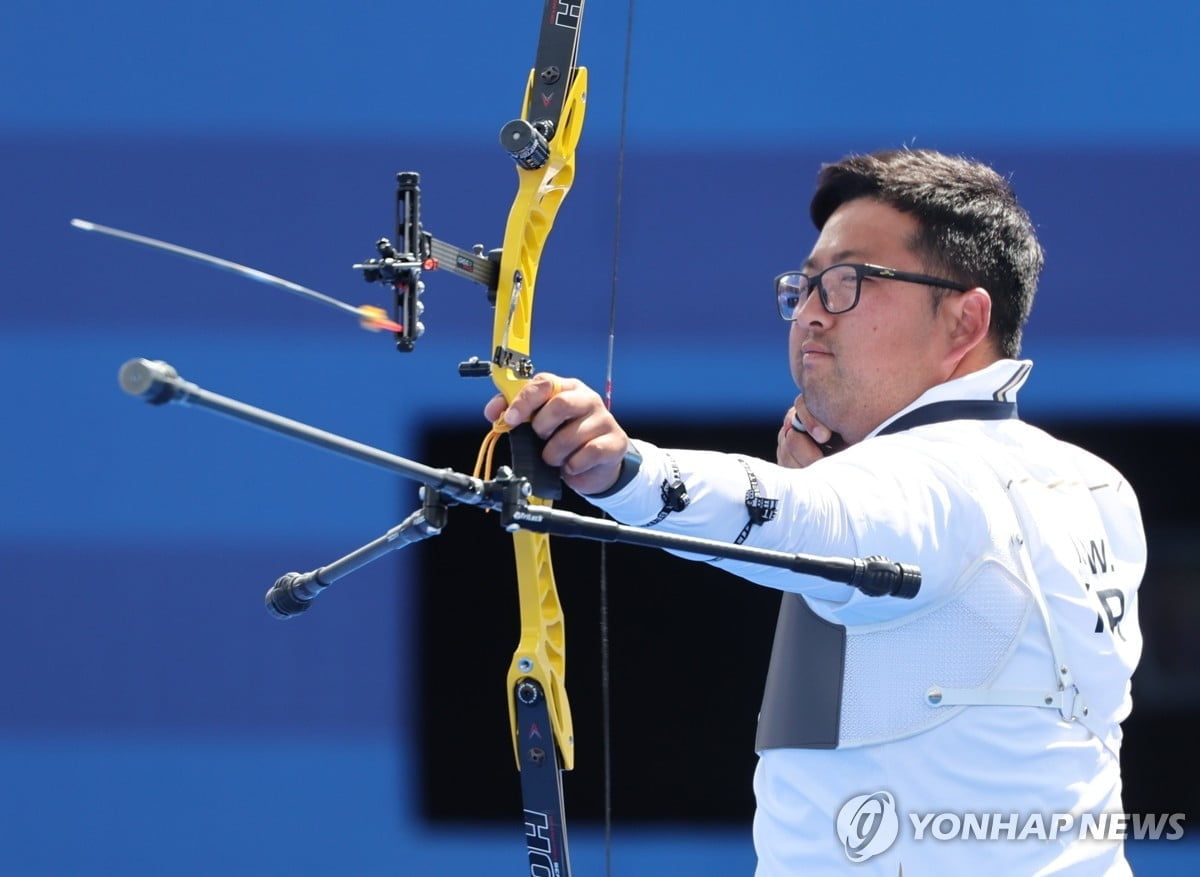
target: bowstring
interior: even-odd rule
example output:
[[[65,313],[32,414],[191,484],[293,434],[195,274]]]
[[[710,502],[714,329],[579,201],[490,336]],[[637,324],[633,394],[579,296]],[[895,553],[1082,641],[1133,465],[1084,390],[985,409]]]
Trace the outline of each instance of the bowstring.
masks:
[[[604,396],[606,408],[611,411],[612,407],[617,295],[619,283],[622,202],[630,81],[635,0],[628,0],[617,161],[609,324]],[[612,806],[611,699],[611,675],[609,630],[608,565],[607,543],[600,543],[600,610],[600,641],[603,759],[603,793],[605,852],[605,876],[612,877]]]

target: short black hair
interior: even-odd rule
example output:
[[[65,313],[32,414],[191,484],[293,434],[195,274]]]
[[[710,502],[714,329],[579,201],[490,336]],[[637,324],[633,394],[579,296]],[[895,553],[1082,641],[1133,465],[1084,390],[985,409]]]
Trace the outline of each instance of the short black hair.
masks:
[[[821,168],[809,212],[819,231],[838,207],[857,198],[870,198],[915,216],[921,229],[911,248],[923,259],[925,269],[970,286],[984,287],[993,299],[990,333],[1003,357],[1016,357],[1020,354],[1022,330],[1030,311],[1045,258],[1031,221],[1007,179],[982,162],[929,150],[901,149],[850,156]]]

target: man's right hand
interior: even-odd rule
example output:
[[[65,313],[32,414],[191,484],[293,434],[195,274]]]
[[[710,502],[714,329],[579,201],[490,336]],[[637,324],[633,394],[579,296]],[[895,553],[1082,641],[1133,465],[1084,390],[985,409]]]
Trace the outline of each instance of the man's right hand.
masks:
[[[790,468],[803,468],[844,446],[840,439],[826,426],[814,418],[805,404],[803,395],[798,395],[793,406],[784,415],[783,422],[777,436],[777,464]]]

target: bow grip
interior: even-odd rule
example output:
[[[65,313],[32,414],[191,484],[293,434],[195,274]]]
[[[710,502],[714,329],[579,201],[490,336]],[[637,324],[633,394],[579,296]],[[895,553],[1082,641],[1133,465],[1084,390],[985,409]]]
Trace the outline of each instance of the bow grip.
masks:
[[[542,457],[546,442],[535,434],[530,423],[523,423],[507,432],[512,462],[512,467],[515,474],[528,480],[534,497],[549,500],[559,500],[562,495],[562,486],[560,470],[545,463]]]

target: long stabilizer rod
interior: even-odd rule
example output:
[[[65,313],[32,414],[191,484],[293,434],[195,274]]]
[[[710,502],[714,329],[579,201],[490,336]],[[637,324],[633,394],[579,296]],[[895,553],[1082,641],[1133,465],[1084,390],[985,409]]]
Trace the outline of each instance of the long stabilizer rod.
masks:
[[[597,541],[626,543],[770,566],[848,584],[871,596],[892,596],[910,599],[920,591],[921,575],[917,567],[881,557],[855,558],[832,558],[782,552],[640,528],[529,503],[530,482],[503,469],[499,478],[487,481],[448,469],[436,469],[206,390],[181,378],[173,367],[162,361],[135,359],[124,363],[118,377],[124,391],[155,405],[174,403],[199,407],[359,460],[421,483],[444,499],[499,511],[501,526],[510,531],[524,529]],[[362,562],[387,552],[368,548]],[[403,547],[407,540],[394,540],[393,548]]]
[[[124,391],[153,405],[172,403],[203,408],[361,461],[423,484],[455,501],[476,505],[483,502],[484,481],[449,469],[437,469],[378,449],[206,390],[181,378],[173,367],[165,362],[141,358],[128,361],[119,370],[119,384]]]

